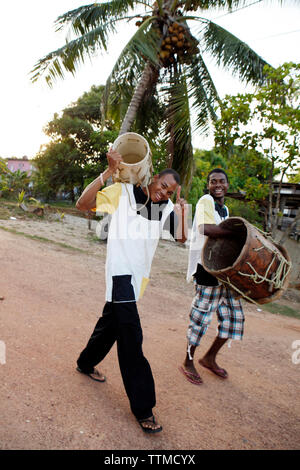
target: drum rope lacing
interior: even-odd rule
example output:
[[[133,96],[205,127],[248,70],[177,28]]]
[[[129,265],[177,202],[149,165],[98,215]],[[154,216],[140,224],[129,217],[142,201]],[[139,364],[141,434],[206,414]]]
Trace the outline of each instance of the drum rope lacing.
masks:
[[[273,284],[275,289],[282,289],[286,279],[292,267],[292,263],[289,261],[278,251],[273,257],[269,265],[266,270],[264,277],[257,272],[250,262],[246,262],[250,267],[253,271],[254,274],[250,274],[239,272],[240,275],[248,277],[253,280],[254,283],[258,284],[266,282]],[[276,274],[270,279],[267,278],[270,269],[273,263],[276,259],[277,256],[280,261],[277,270]],[[275,245],[276,243],[272,236],[267,232],[263,231],[257,227],[255,228],[266,237],[270,239]],[[265,248],[272,253],[275,252],[263,244],[262,246],[253,250],[258,251]]]
[[[262,276],[256,272],[255,268],[248,261],[247,263],[253,271],[254,274],[249,274],[238,271],[238,274],[250,278],[254,283],[259,284],[264,282],[268,282],[274,285],[275,290],[284,288],[283,287],[286,279],[292,267],[292,263],[285,258],[282,254],[278,252],[277,254],[280,260],[278,268],[276,274],[271,278],[273,279],[268,279],[267,276],[272,265],[276,258],[276,254],[272,259],[268,267],[267,268],[264,276]],[[260,305],[231,283],[229,278],[227,275],[227,281],[218,278],[220,282],[228,284],[231,288],[235,290],[242,296],[247,300],[257,305]],[[256,229],[273,242],[276,243],[271,236],[267,233],[256,227]],[[253,250],[255,251],[259,251],[264,248],[268,249],[271,253],[274,251],[263,245]]]
[[[259,305],[258,302],[257,302],[249,297],[243,292],[241,291],[235,286],[231,283],[229,278],[227,275],[227,281],[223,280],[225,279],[217,278],[221,283],[225,283],[229,285],[229,287],[230,287],[237,292],[243,297],[250,302],[255,303],[253,304]]]
[[[246,262],[250,267],[253,271],[253,274],[243,273],[239,271],[238,273],[243,276],[248,277],[255,283],[258,284],[266,282],[273,284],[275,289],[281,289],[283,286],[287,276],[288,275],[292,265],[292,263],[287,261],[283,256],[278,254],[280,260],[279,265],[276,272],[272,278],[273,279],[268,279],[269,271],[273,263],[276,259],[276,254],[272,259],[269,265],[266,270],[264,277],[258,273],[257,273],[255,269],[250,262]],[[257,249],[253,251],[259,251]]]

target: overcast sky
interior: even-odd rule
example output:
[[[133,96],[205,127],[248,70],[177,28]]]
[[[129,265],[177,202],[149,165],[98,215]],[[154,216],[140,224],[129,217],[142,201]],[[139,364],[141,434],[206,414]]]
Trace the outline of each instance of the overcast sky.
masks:
[[[0,156],[4,158],[12,156],[33,158],[42,144],[47,143],[47,138],[43,132],[43,128],[52,118],[54,113],[62,110],[94,85],[104,84],[119,54],[127,41],[136,29],[134,21],[121,27],[118,35],[112,37],[108,54],[99,53],[92,64],[88,62],[80,68],[75,77],[70,74],[66,75],[64,80],[58,80],[51,90],[43,80],[33,85],[29,79],[29,73],[38,60],[49,52],[64,44],[65,34],[57,34],[54,29],[54,21],[59,15],[89,2],[81,0],[15,0],[11,2],[1,2],[1,76],[0,99],[1,106],[0,139]],[[253,5],[229,14],[223,11],[216,11],[206,15],[247,43],[268,62],[275,67],[287,61],[300,62],[300,3],[286,0],[282,2],[283,6],[279,6],[279,2],[264,0],[258,2],[252,1]],[[244,86],[227,72],[216,68],[208,61],[209,68],[221,97],[228,93],[234,94],[245,90]],[[198,147],[209,148],[210,142],[194,134],[194,142]]]

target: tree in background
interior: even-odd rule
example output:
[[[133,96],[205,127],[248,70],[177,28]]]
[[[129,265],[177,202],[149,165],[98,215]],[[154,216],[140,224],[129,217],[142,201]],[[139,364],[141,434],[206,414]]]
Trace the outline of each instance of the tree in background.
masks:
[[[21,191],[27,192],[29,188],[30,178],[26,172],[19,170],[13,172],[8,169],[6,160],[0,157],[0,196],[11,197],[15,198]]]
[[[240,155],[247,149],[255,152],[252,156],[265,155],[269,161],[269,166],[262,167],[263,175],[268,169],[268,197],[269,201],[267,211],[267,229],[273,233],[277,226],[277,220],[279,212],[281,184],[285,175],[299,164],[300,132],[300,110],[299,106],[300,90],[300,64],[286,63],[274,70],[269,67],[264,68],[268,81],[253,94],[239,94],[235,96],[227,96],[220,106],[221,118],[215,123],[215,144],[222,154],[233,161],[236,159],[236,149],[240,149]],[[277,174],[280,179],[278,192],[276,197],[275,210],[273,211],[273,190],[274,179]],[[248,163],[252,166],[252,160]]]
[[[83,175],[82,156],[72,142],[65,139],[60,142],[52,142],[47,145],[44,150],[37,154],[33,162],[37,171],[33,174],[34,190],[35,195],[42,196],[48,201],[55,198],[59,190],[70,193],[72,201],[75,201],[74,188],[78,185],[83,184]]]
[[[296,173],[292,175],[288,176],[288,181],[292,183],[296,183],[299,184],[300,182],[300,167],[297,172],[296,170]]]
[[[44,131],[54,141],[61,142],[65,139],[69,139],[82,156],[83,165],[85,162],[99,164],[105,159],[105,151],[109,143],[115,139],[117,134],[115,124],[111,119],[102,124],[100,112],[100,105],[103,94],[104,86],[91,86],[90,91],[86,92],[74,103],[63,110],[61,115],[55,114],[53,120],[46,125]],[[101,125],[101,133],[99,130]]]
[[[191,188],[188,197],[188,201],[192,206],[194,211],[197,202],[201,196],[205,193],[207,185],[207,175],[213,168],[218,167],[227,168],[227,164],[224,159],[213,150],[205,150],[195,149],[194,156],[194,172],[192,180]]]
[[[77,101],[63,110],[61,114],[55,113],[53,119],[45,126],[44,131],[51,139],[50,143],[42,147],[33,162],[38,170],[34,175],[34,189],[37,196],[43,196],[47,200],[55,198],[55,194],[61,189],[71,194],[73,201],[75,196],[73,189],[76,185],[79,192],[105,169],[107,163],[106,154],[109,147],[118,136],[117,126],[114,119],[118,119],[111,108],[110,119],[101,121],[100,104],[103,93],[104,86],[93,86],[89,92],[85,92]],[[153,157],[153,165],[155,172],[159,172],[166,167],[166,143],[158,134],[157,128],[154,135],[150,120],[146,122],[145,117],[141,116],[140,126],[144,126],[144,134],[150,141],[150,145]],[[162,116],[157,109],[156,127],[161,124]]]
[[[7,167],[6,161],[2,158],[0,156],[0,197],[2,196],[6,196],[9,192],[7,176],[10,172]]]
[[[103,111],[106,116],[111,112],[118,113],[121,125],[120,134],[134,129],[143,134],[142,118],[147,121],[147,126],[155,136],[159,133],[164,136],[164,143],[168,153],[167,163],[179,172],[188,194],[193,168],[192,130],[206,133],[212,119],[216,118],[214,106],[219,101],[219,97],[203,56],[203,51],[210,53],[218,66],[223,66],[248,83],[261,83],[263,79],[263,67],[267,63],[246,44],[214,22],[202,16],[206,10],[223,8],[230,11],[234,8],[244,4],[244,0],[159,0],[155,1],[119,0],[113,0],[105,2],[85,5],[59,16],[56,22],[57,30],[69,29],[69,35],[64,45],[38,61],[32,72],[32,80],[35,81],[43,75],[50,86],[57,77],[63,78],[65,70],[74,74],[79,65],[94,54],[96,49],[107,50],[109,36],[118,33],[117,25],[122,21],[136,21],[137,31],[125,46],[107,81]],[[164,125],[157,131],[157,109],[164,111]],[[192,22],[196,28],[191,30]],[[195,121],[191,116],[195,113]]]
[[[229,193],[240,193],[243,198],[242,201],[228,197],[225,203],[229,206],[231,215],[245,217],[248,221],[257,225],[262,226],[262,212],[260,208],[261,201],[265,198],[268,192],[268,187],[266,181],[270,164],[269,160],[263,155],[258,154],[254,151],[248,150],[247,151],[236,148],[230,158],[221,154],[219,149],[215,148],[212,150],[196,150],[194,154],[195,160],[195,171],[189,196],[188,202],[192,204],[194,209],[199,198],[205,193],[207,184],[207,174],[214,168],[223,168],[227,172],[229,179]]]
[[[61,115],[56,113],[51,121],[45,127],[44,131],[51,139],[50,143],[42,147],[33,162],[37,170],[33,177],[35,194],[48,200],[55,197],[56,193],[61,190],[70,194],[72,201],[75,200],[74,187],[80,191],[103,170],[106,165],[106,154],[109,143],[115,139],[118,133],[114,128],[113,122],[107,120],[104,131],[99,132],[99,127],[101,123],[100,112],[100,104],[104,86],[93,86],[90,91],[85,93],[75,102],[62,111]]]

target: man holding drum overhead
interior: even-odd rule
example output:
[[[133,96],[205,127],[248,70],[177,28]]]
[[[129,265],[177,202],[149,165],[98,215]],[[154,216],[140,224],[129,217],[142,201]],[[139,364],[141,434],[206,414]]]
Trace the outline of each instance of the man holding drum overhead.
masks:
[[[204,367],[208,369],[221,378],[225,379],[228,375],[225,369],[219,367],[216,361],[216,355],[228,339],[242,339],[244,326],[244,315],[240,300],[236,298],[233,290],[220,284],[218,280],[204,269],[201,263],[201,256],[204,244],[207,237],[217,238],[222,237],[230,238],[236,236],[233,232],[223,228],[218,225],[229,216],[228,208],[224,204],[224,199],[229,186],[227,174],[224,170],[217,168],[210,172],[207,179],[208,194],[201,197],[197,203],[192,232],[190,247],[187,280],[194,278],[196,292],[192,304],[190,315],[190,322],[187,334],[188,341],[186,358],[180,370],[189,382],[199,385],[203,382],[194,365],[194,357],[195,351],[212,320],[212,316],[215,311],[218,317],[218,334],[209,350],[199,362]]]
[[[106,269],[106,301],[102,315],[97,323],[85,349],[81,353],[77,362],[77,370],[100,382],[104,382],[106,377],[94,367],[102,361],[116,341],[119,363],[123,381],[132,411],[145,433],[157,433],[163,429],[155,420],[152,410],[156,403],[154,382],[150,366],[142,351],[142,332],[136,302],[142,296],[148,281],[153,257],[163,228],[168,228],[173,237],[184,243],[187,235],[184,210],[185,201],[180,196],[179,176],[173,169],[167,169],[154,177],[152,182],[146,187],[119,182],[108,186],[100,191],[106,180],[118,170],[123,158],[115,149],[111,148],[107,154],[108,168],[85,189],[77,203],[77,209],[85,211],[95,208],[99,211],[112,214],[108,235]],[[175,206],[169,199],[177,189],[177,200]]]

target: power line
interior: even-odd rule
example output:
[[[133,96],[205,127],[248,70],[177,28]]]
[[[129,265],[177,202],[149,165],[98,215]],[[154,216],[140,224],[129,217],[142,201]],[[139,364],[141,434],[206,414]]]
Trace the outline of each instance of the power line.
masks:
[[[236,12],[249,7],[258,3],[260,3],[264,0],[256,0],[256,1],[244,6],[228,12],[213,19],[215,20],[221,18],[222,18]],[[276,34],[260,38],[254,39],[255,40],[262,40],[270,38],[275,37],[281,36],[298,32],[300,31],[300,29],[296,29],[298,30],[294,30],[286,32]]]
[[[253,2],[252,3],[236,9],[228,12],[215,18],[214,19],[214,20],[217,19],[224,17],[241,10],[249,7],[255,4],[260,3],[264,0],[255,0],[257,1]]]
[[[256,40],[261,40],[270,38],[280,36],[294,33],[299,32],[300,32],[300,29],[296,29],[298,30],[294,30],[280,33],[272,35],[259,38],[255,39]]]

